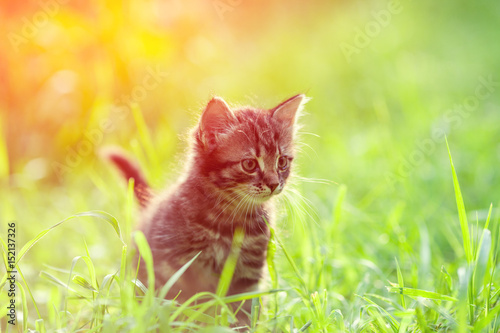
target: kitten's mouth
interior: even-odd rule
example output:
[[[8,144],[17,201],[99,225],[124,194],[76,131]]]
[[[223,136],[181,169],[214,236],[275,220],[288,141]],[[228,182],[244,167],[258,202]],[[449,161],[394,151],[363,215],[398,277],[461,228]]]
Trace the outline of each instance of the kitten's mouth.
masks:
[[[271,193],[270,196],[276,195],[280,194],[283,190],[283,188],[279,188],[275,190],[273,190],[275,191]]]
[[[240,194],[242,198],[246,198],[243,200],[247,200],[252,201],[255,203],[263,203],[267,201],[276,195],[280,194],[282,191],[282,189],[277,189],[273,192],[267,193],[263,193],[261,192],[259,193],[237,190],[236,193]]]
[[[266,201],[272,196],[268,195],[250,195],[249,198],[249,200],[254,202],[257,203],[261,203]]]
[[[260,204],[265,202],[269,200],[272,196],[273,198],[273,193],[266,194],[260,193],[258,194],[247,194],[246,196],[246,200],[251,201],[254,203]]]
[[[278,194],[282,191],[277,191],[273,192],[264,194],[256,195],[253,197],[263,202],[268,200],[277,194]]]

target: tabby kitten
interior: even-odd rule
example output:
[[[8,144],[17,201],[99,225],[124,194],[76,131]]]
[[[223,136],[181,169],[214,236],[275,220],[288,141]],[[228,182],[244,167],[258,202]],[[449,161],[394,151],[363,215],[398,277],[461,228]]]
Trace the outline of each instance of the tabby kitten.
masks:
[[[296,121],[298,113],[306,99],[304,95],[297,95],[269,110],[246,107],[232,110],[223,99],[216,97],[209,102],[192,134],[192,143],[190,159],[187,170],[178,182],[165,193],[154,198],[143,176],[137,166],[118,153],[112,153],[107,156],[114,162],[127,178],[135,178],[135,193],[143,209],[142,223],[139,228],[146,236],[153,254],[156,288],[161,288],[176,271],[201,251],[201,253],[170,291],[166,298],[172,298],[179,294],[177,300],[184,301],[196,293],[204,291],[215,292],[221,272],[230,251],[235,228],[241,228],[244,232],[244,240],[228,294],[234,294],[256,290],[265,263],[269,234],[267,222],[270,218],[270,199],[282,191],[291,172],[291,165],[294,158],[294,135],[297,129]],[[148,281],[145,268],[141,266],[139,278],[142,282]]]

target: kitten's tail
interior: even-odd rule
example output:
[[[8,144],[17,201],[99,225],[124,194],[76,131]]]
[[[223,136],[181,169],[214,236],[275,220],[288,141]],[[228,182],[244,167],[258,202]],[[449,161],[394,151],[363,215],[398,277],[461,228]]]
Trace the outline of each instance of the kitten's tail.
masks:
[[[144,176],[138,164],[134,161],[128,158],[126,153],[122,150],[116,147],[107,147],[100,150],[101,156],[110,161],[120,170],[124,177],[128,180],[131,178],[134,179],[134,193],[141,207],[142,208],[146,207],[153,197],[153,193]]]

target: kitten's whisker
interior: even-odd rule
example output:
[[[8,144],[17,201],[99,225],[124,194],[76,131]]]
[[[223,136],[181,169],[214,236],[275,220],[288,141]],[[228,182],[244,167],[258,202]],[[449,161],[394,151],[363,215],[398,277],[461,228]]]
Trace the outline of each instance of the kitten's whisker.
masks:
[[[250,214],[250,218],[253,214],[252,209],[253,207],[252,202],[253,198],[254,197],[250,196],[246,203],[245,215],[244,222],[244,224],[247,220],[247,216],[249,212]]]
[[[298,146],[294,148],[296,149],[295,150],[301,154],[305,154],[310,161],[311,159],[311,157],[308,152],[303,149],[299,146]]]
[[[308,204],[307,199],[302,196],[297,192],[290,188],[284,193],[292,212],[293,212],[293,216],[297,216],[300,220],[303,227],[305,227],[304,222],[304,215],[307,215],[316,225],[320,225],[317,220],[319,218],[317,214],[313,208]],[[311,214],[312,211],[316,217]]]
[[[323,179],[317,178],[308,178],[296,175],[295,175],[291,178],[292,184],[294,180],[299,180],[300,182],[315,183],[329,185],[333,184],[337,184],[338,186],[338,183],[332,180]]]
[[[263,225],[260,223],[258,224],[260,231],[264,234],[267,232],[263,229]],[[254,199],[254,206],[257,202],[258,205],[257,199],[254,198],[253,201]],[[264,217],[264,212],[263,215]],[[267,222],[269,222],[268,220]]]
[[[291,186],[288,190],[294,194],[304,202],[308,207],[309,208],[314,211],[314,210],[312,207],[313,204],[312,203],[309,199],[304,196],[296,189],[292,187]]]
[[[305,225],[303,215],[305,211],[305,210],[297,201],[295,197],[289,193],[286,193],[287,197],[290,201],[292,209],[294,213],[294,217],[296,216],[298,220],[299,220],[304,232],[305,232]],[[297,223],[293,223],[293,228],[292,232],[294,232],[295,224]]]
[[[217,216],[215,217],[214,221],[217,221],[220,215],[226,211],[232,204],[235,201],[240,198],[240,195],[237,193],[235,192],[230,194],[230,200],[229,201],[221,210]],[[232,194],[233,195],[234,193],[234,197],[231,197]],[[220,195],[223,196],[223,194]]]
[[[224,195],[222,192],[219,192],[215,203],[215,206],[218,206],[222,202]]]
[[[302,135],[302,134],[314,136],[315,137],[320,138],[320,135],[313,133],[302,131],[298,131],[298,135]]]
[[[318,221],[319,217],[316,212],[313,208],[312,205],[313,205],[311,201],[302,195],[302,194],[292,187],[287,190],[294,194],[295,195],[290,197],[297,203],[300,208],[304,211],[315,224],[319,226],[319,222]],[[313,212],[316,217],[312,216],[310,212]],[[306,209],[302,204],[302,203],[306,205]]]
[[[254,213],[253,210],[254,209],[253,202],[254,198],[253,195],[249,195],[246,200],[246,204],[244,221],[246,222],[248,216],[249,216],[251,219]],[[251,215],[248,215],[249,213]]]
[[[240,214],[239,218],[243,220],[243,224],[242,222],[243,227],[245,226],[247,213],[248,213],[248,206],[250,202],[249,197],[251,200],[251,196],[250,194],[246,194],[242,200],[243,205],[241,205],[240,209],[242,214],[243,210],[245,210],[245,215],[243,216]],[[233,220],[234,222],[234,217]]]
[[[284,191],[282,199],[286,205],[285,209],[288,213],[287,212],[287,216],[291,216],[291,219],[293,219],[292,223],[292,233],[296,232],[295,231],[295,227],[296,223],[293,223],[298,219],[300,219],[299,215],[303,214],[301,212],[297,212],[296,208],[293,206],[288,191]],[[289,219],[285,219],[285,222],[288,226],[289,222]]]
[[[248,201],[246,203],[245,215],[243,221],[243,226],[245,227],[247,223],[247,216],[250,209],[250,217],[251,217],[253,213],[252,210],[253,209],[252,202],[253,198],[254,197],[250,196]]]
[[[317,156],[315,157],[319,157],[316,151],[308,144],[304,142],[300,142],[298,147],[295,148],[301,149],[302,147],[303,146],[308,148]],[[304,150],[302,150],[303,152],[307,154],[308,153]]]
[[[240,208],[246,199],[249,195],[250,194],[245,194],[238,203],[237,205],[233,210],[230,215],[231,216],[232,214],[231,224],[232,232],[234,232],[234,228],[233,230],[234,224],[234,220],[237,214],[241,208]]]

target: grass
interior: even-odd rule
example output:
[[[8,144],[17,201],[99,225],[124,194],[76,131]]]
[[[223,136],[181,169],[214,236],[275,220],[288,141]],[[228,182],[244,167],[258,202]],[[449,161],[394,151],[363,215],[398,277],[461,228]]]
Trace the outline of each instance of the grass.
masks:
[[[0,214],[3,263],[7,263],[7,223],[16,222],[16,284],[17,326],[7,324],[8,290],[11,284],[0,270],[0,331],[137,332],[229,331],[241,301],[252,298],[252,332],[496,332],[500,331],[499,219],[498,128],[500,99],[497,95],[500,52],[495,33],[499,4],[495,1],[443,3],[433,1],[401,2],[403,10],[391,16],[390,22],[349,60],[340,50],[340,43],[355,43],[357,33],[373,22],[375,13],[388,8],[388,1],[314,2],[242,2],[220,18],[207,1],[201,12],[197,2],[168,2],[165,16],[157,17],[155,2],[128,0],[121,3],[99,1],[95,4],[66,4],[16,52],[9,43],[0,48],[0,58],[8,65],[0,70],[7,83],[0,93]],[[211,94],[221,95],[229,102],[269,107],[300,91],[313,98],[306,107],[295,179],[280,202],[281,210],[271,227],[266,276],[259,293],[225,296],[235,261],[229,261],[216,294],[203,293],[184,303],[162,299],[182,269],[159,292],[149,290],[135,278],[132,240],[136,241],[150,271],[152,263],[142,235],[133,233],[138,214],[131,183],[126,188],[119,176],[93,154],[105,144],[119,144],[136,156],[154,187],[160,189],[177,177],[183,166],[186,134]],[[143,85],[145,75],[159,66],[167,73],[157,87],[119,113],[112,107]],[[10,7],[0,33],[23,32],[23,16],[29,20],[39,7]],[[73,155],[90,136],[95,141],[87,154]],[[59,176],[51,166],[55,161],[68,167]],[[107,119],[111,129],[96,132]],[[494,80],[486,91],[480,82]],[[239,243],[235,239],[233,255],[237,256]],[[464,107],[476,97],[474,107]]]
[[[314,245],[297,252],[290,251],[272,227],[267,262],[272,289],[242,295],[224,296],[232,274],[243,234],[235,238],[233,255],[225,266],[217,294],[201,293],[182,304],[164,298],[169,289],[196,257],[175,274],[159,292],[149,290],[136,280],[129,245],[124,244],[120,223],[108,213],[93,211],[73,215],[45,230],[29,241],[19,250],[16,265],[21,278],[17,286],[21,293],[22,319],[18,318],[25,330],[29,327],[30,307],[36,311],[35,327],[40,332],[66,328],[70,331],[88,330],[98,332],[130,331],[134,332],[203,330],[211,333],[211,326],[221,331],[236,319],[230,304],[253,298],[252,331],[315,332],[347,331],[418,332],[437,331],[480,332],[484,331],[495,332],[500,328],[498,303],[500,296],[495,277],[498,264],[498,219],[491,219],[492,205],[489,210],[484,226],[472,229],[467,220],[467,215],[454,164],[449,151],[452,176],[462,236],[465,259],[451,275],[443,266],[429,289],[405,287],[405,277],[415,272],[405,274],[395,258],[395,283],[367,258],[362,264],[384,279],[386,293],[374,292],[368,273],[356,287],[351,302],[335,291],[335,279],[328,279],[326,275],[334,266],[326,262],[329,258],[321,245],[330,237],[328,230],[315,230]],[[30,287],[21,270],[23,259],[44,238],[50,237],[49,232],[65,223],[73,223],[87,217],[100,219],[110,224],[123,245],[121,262],[118,270],[109,272],[99,279],[86,243],[86,255],[74,257],[69,271],[48,267],[49,271],[41,271],[39,276],[55,286],[51,298],[54,308],[47,317],[42,315]],[[134,237],[149,273],[148,284],[154,285],[151,253],[143,235],[137,232]],[[337,199],[330,228],[337,228],[341,218],[340,210],[347,191],[343,185]],[[59,271],[67,277],[67,282],[60,281],[51,271]],[[2,239],[5,266],[7,248],[6,241]],[[276,266],[276,255],[283,256],[282,265]],[[8,282],[6,273],[1,280],[2,287]],[[195,299],[205,299],[206,303],[196,304]],[[333,288],[319,289],[333,282]],[[311,262],[311,258],[320,258],[320,263]],[[288,272],[281,277],[281,271]]]

